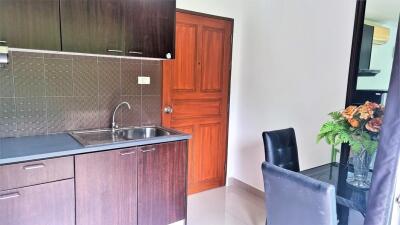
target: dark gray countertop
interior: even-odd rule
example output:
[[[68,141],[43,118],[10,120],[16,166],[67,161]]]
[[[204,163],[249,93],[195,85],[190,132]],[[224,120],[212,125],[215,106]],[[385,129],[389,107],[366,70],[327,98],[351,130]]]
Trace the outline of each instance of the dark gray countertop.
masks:
[[[6,138],[0,139],[0,165],[50,158],[74,155],[86,153],[102,151],[123,148],[145,145],[169,142],[191,139],[191,135],[183,134],[175,135],[139,140],[116,143],[97,146],[84,147],[67,133],[60,133],[62,134],[57,134],[34,136],[11,138]]]

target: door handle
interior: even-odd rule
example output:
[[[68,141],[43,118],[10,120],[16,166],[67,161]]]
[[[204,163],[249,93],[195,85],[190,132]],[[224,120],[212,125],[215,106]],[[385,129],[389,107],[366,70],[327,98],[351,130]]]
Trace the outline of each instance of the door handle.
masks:
[[[39,164],[27,165],[22,168],[25,170],[31,170],[43,168],[45,167],[45,164],[41,163]]]
[[[168,114],[172,114],[173,112],[173,108],[170,106],[166,106],[164,109],[164,113]]]
[[[16,192],[12,193],[0,195],[0,200],[4,200],[9,199],[16,198],[20,197],[20,193],[19,192]]]

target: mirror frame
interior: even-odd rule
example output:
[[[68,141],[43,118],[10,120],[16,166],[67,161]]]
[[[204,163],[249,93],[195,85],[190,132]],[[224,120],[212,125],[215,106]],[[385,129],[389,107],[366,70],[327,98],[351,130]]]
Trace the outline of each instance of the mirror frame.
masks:
[[[355,18],[353,32],[351,54],[349,70],[345,108],[352,104],[352,99],[354,98],[356,90],[358,77],[358,71],[362,40],[364,20],[365,19],[366,1],[368,0],[357,0],[356,7]],[[350,149],[348,145],[344,144],[341,148],[340,161],[341,164],[347,164],[349,157]],[[346,175],[341,173],[347,173],[347,171],[340,171],[341,175]]]
[[[368,0],[357,0],[354,25],[353,32],[351,52],[350,63],[349,68],[346,99],[345,108],[352,104],[352,99],[354,98],[356,91],[358,76],[358,70],[360,57],[361,47],[363,32],[364,18],[365,20],[366,2]],[[339,188],[346,185],[346,182],[348,170],[347,165],[346,167],[340,166],[339,169],[339,177],[344,178],[338,180],[337,189],[337,194],[345,194],[343,188]],[[350,147],[348,144],[344,144],[341,146],[340,159],[340,165],[346,165],[348,162],[350,154]],[[346,224],[348,220],[349,213],[349,209],[343,207],[337,206],[338,215],[341,215],[340,222],[341,220],[341,224]]]
[[[355,17],[353,33],[352,44],[350,63],[348,79],[347,91],[345,107],[351,105],[353,97],[354,98],[357,86],[358,74],[358,70],[360,57],[361,47],[363,32],[363,27],[365,18],[366,4],[367,0],[357,0],[356,10]]]

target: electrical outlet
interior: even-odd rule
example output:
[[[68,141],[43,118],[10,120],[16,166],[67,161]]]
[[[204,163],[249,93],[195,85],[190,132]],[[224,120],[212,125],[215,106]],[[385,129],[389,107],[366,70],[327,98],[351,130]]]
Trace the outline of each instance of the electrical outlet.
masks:
[[[151,82],[150,77],[144,76],[139,76],[138,79],[138,84],[144,84],[149,85]]]

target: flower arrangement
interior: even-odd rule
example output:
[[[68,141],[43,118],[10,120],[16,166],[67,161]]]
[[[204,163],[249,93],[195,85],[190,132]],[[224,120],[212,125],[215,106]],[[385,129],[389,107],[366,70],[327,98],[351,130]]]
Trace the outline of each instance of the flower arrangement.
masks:
[[[332,146],[332,162],[336,160],[336,153],[339,151],[336,147],[341,144],[346,143],[350,145],[352,151],[357,154],[364,150],[371,155],[377,150],[378,144],[378,139],[384,116],[384,106],[376,103],[367,101],[362,106],[348,106],[345,110],[337,112],[333,112],[329,114],[331,118],[328,122],[324,123],[321,128],[317,138],[318,142],[324,138],[328,144]]]

